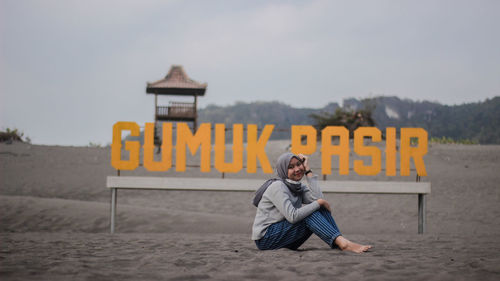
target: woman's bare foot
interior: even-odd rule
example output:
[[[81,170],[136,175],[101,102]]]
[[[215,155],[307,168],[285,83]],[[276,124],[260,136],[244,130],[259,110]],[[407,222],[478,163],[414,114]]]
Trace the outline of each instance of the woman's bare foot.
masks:
[[[339,246],[339,248],[343,251],[349,251],[357,253],[360,253],[365,252],[372,248],[372,246],[368,245],[363,245],[352,242],[342,236],[338,236],[335,240],[335,244]]]

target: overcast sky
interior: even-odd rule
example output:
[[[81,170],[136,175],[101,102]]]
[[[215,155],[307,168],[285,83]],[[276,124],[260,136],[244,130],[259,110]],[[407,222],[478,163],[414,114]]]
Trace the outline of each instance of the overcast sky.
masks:
[[[199,99],[201,108],[209,104],[226,105],[239,101],[281,101],[292,106],[317,108],[350,97],[396,96],[416,100],[428,100],[450,105],[481,101],[500,95],[500,1],[491,0],[449,1],[204,1],[46,0],[0,0],[0,128],[19,128],[37,144],[86,145],[90,142],[106,144],[111,142],[113,124],[118,121],[135,121],[141,126],[154,120],[154,97],[145,93],[146,84],[163,78],[172,64],[181,64],[192,79],[208,83],[206,96]]]

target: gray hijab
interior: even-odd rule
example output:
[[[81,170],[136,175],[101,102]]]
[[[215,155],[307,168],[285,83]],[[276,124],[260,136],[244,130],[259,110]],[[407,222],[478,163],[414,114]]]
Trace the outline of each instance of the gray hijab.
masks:
[[[294,183],[287,181],[288,177],[288,167],[291,160],[293,158],[300,160],[299,156],[289,152],[283,154],[279,157],[275,168],[278,178],[269,179],[257,190],[253,201],[253,205],[257,207],[264,193],[267,189],[274,181],[281,180],[295,196],[299,195],[303,192],[301,183]]]

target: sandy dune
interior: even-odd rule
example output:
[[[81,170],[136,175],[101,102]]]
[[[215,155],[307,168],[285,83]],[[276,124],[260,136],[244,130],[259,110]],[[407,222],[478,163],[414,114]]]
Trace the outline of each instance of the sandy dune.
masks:
[[[5,280],[194,280],[205,279],[228,280],[316,280],[320,279],[367,280],[500,280],[500,146],[431,145],[425,161],[429,176],[423,180],[432,181],[432,193],[427,200],[427,234],[417,235],[417,201],[414,195],[350,195],[328,194],[327,198],[333,205],[333,213],[344,235],[353,240],[374,245],[374,250],[361,256],[328,249],[318,238],[311,238],[300,251],[258,251],[250,239],[250,231],[255,209],[250,203],[253,194],[233,192],[155,191],[120,191],[118,197],[117,234],[109,235],[110,192],[105,187],[105,176],[117,174],[110,165],[110,150],[106,148],[40,146],[15,143],[10,145],[0,144],[0,279]],[[287,147],[286,141],[270,142],[268,155],[271,161]],[[157,174],[138,169],[132,172],[123,172],[130,175],[159,175],[180,176],[173,171]],[[182,175],[220,177],[216,171],[206,174],[193,169]],[[240,173],[229,177],[244,176],[266,179],[271,175]],[[328,179],[361,179],[353,174],[347,177],[329,176]],[[314,154],[311,160],[319,166],[319,154]],[[383,175],[369,180],[388,180]]]

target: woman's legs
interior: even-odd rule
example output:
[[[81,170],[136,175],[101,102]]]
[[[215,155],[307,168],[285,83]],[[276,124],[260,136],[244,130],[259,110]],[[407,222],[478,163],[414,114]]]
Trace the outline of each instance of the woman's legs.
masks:
[[[317,211],[316,211],[304,219],[308,228],[315,234],[319,237],[332,248],[336,247],[335,241],[337,237],[342,236],[330,212],[323,208]]]
[[[287,248],[293,250],[297,250],[312,234],[313,233],[309,230],[306,230],[304,235],[299,239],[292,243],[285,246],[285,248]]]
[[[352,242],[342,236],[330,212],[324,209],[319,209],[321,210],[315,212],[305,219],[309,229],[310,229],[324,241],[333,248],[337,247],[344,251],[349,251],[357,253],[361,253],[367,251],[372,247],[368,245],[363,245]],[[327,223],[324,223],[326,219]]]
[[[316,211],[298,223],[292,224],[285,220],[272,224],[268,229],[264,237],[257,241],[256,243],[259,249],[263,250],[284,248],[283,247],[295,250],[299,247],[314,233],[317,235],[331,247],[333,248],[337,245],[333,243],[337,237],[341,235],[333,218],[327,210],[323,209]]]
[[[314,233],[332,248],[338,247],[344,251],[350,251],[360,253],[369,250],[372,246],[358,244],[350,241],[342,236],[330,212],[324,209],[321,209],[314,212],[303,220],[295,224],[292,224],[285,220],[272,224],[268,229],[264,237],[256,241],[257,247],[262,250],[285,248],[296,250]]]
[[[292,224],[285,220],[278,222],[273,224],[268,228],[264,237],[259,240],[255,241],[257,246],[261,250],[270,250],[274,249],[287,248],[295,250],[307,240],[311,236],[312,232],[308,229],[304,220],[299,222],[295,224]]]

